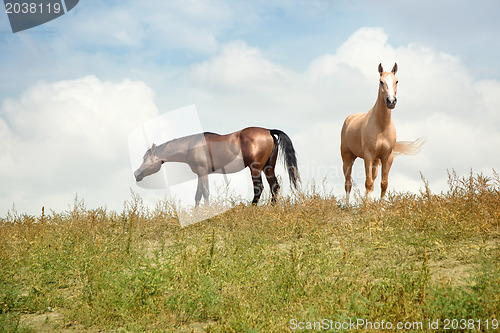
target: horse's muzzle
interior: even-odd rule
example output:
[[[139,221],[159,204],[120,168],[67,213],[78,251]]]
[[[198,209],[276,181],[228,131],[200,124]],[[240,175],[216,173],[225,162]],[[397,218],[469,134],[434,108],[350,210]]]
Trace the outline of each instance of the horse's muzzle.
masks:
[[[388,97],[386,100],[386,105],[388,109],[394,109],[396,105],[397,101],[397,98],[393,98],[395,99],[391,101]]]
[[[134,176],[136,180],[136,182],[140,182],[144,177],[143,177],[141,172],[138,170],[137,169],[134,173]]]

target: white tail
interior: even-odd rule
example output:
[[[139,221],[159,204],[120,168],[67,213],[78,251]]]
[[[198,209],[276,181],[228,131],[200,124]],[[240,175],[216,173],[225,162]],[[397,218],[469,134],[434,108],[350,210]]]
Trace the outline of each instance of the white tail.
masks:
[[[410,155],[414,155],[420,152],[422,146],[425,142],[424,138],[419,138],[414,141],[397,141],[394,150],[395,155],[401,154]]]

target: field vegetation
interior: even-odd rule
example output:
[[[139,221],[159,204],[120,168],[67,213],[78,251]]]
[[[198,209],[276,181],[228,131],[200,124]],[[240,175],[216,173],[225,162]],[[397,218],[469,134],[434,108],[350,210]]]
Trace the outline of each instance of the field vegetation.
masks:
[[[174,205],[167,201],[160,201],[155,209],[145,209],[140,197],[133,194],[121,212],[87,208],[83,201],[76,200],[72,208],[64,212],[45,212],[39,216],[11,213],[0,219],[0,332],[148,331],[201,332],[269,332],[304,331],[307,323],[319,322],[325,319],[342,323],[361,319],[372,322],[422,322],[425,331],[430,321],[440,320],[441,329],[445,319],[474,319],[475,327],[466,331],[493,331],[484,325],[500,318],[500,181],[497,173],[492,177],[471,174],[463,179],[452,172],[449,176],[449,189],[443,193],[432,193],[424,179],[421,193],[390,193],[385,202],[366,203],[359,197],[355,206],[346,209],[334,196],[320,194],[313,188],[297,197],[284,197],[274,206],[264,203],[257,207],[241,204],[222,214],[184,228],[180,228]],[[316,327],[318,331],[327,331],[334,328]],[[418,326],[406,331],[422,331]]]

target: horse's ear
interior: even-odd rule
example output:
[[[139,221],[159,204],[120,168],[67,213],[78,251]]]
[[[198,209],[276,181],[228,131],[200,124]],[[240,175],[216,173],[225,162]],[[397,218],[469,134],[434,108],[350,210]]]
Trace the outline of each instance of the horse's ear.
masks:
[[[378,70],[380,74],[381,76],[383,72],[383,68],[381,62],[378,67]]]
[[[151,148],[151,152],[153,153],[157,146],[153,143]]]
[[[395,63],[393,68],[391,72],[394,74],[396,74],[396,73],[398,69],[397,63]]]

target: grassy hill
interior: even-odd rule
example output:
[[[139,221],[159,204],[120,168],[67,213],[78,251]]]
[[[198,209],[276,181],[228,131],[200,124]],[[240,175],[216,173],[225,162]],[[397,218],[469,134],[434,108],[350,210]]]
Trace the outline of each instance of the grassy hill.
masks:
[[[475,174],[463,179],[451,174],[447,193],[433,194],[426,185],[421,194],[391,193],[385,203],[365,203],[346,209],[332,196],[325,197],[313,192],[294,198],[283,198],[275,207],[267,204],[255,207],[240,204],[223,214],[185,228],[180,228],[174,206],[168,202],[160,202],[154,210],[144,208],[140,198],[134,195],[121,212],[85,208],[85,202],[77,201],[71,211],[33,216],[12,214],[0,219],[0,332],[56,331],[63,332],[90,331],[269,332],[302,331],[312,328],[318,331],[384,329],[396,330],[399,322],[408,331],[429,330],[430,325],[475,331],[491,331],[498,324],[500,305],[500,181],[496,173],[494,179]]]

